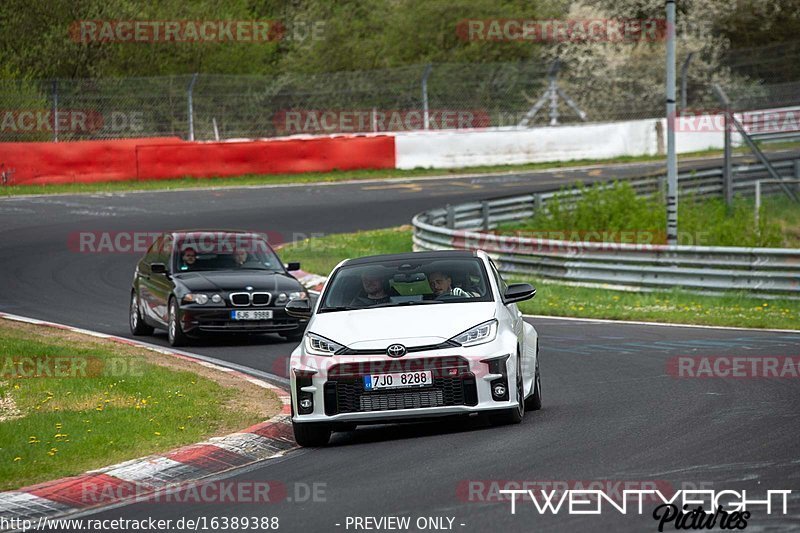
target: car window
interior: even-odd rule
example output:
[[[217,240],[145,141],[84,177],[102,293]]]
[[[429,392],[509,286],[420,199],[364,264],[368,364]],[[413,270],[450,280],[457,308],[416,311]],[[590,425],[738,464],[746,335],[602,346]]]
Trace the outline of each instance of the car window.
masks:
[[[172,255],[173,245],[173,240],[172,236],[165,236],[156,252],[157,261],[165,264],[169,268],[170,264],[170,260]]]
[[[322,298],[320,311],[356,309],[379,306],[383,307],[433,303],[463,303],[492,301],[493,297],[487,282],[487,275],[482,262],[476,258],[465,257],[454,259],[429,258],[409,260],[390,260],[342,266],[333,276]]]
[[[502,277],[499,272],[496,266],[492,260],[489,260],[490,263],[492,274],[494,277],[501,295],[505,294],[508,288],[508,285]]]
[[[147,251],[145,257],[145,261],[148,265],[154,262],[158,262],[157,255],[158,257],[158,251],[161,246],[163,242],[163,235],[157,238],[150,246]]]
[[[196,271],[231,270],[261,270],[283,272],[284,268],[280,260],[262,235],[258,234],[202,232],[196,232],[180,236],[175,245],[174,264],[175,272]],[[187,253],[191,256],[191,260],[187,262]]]

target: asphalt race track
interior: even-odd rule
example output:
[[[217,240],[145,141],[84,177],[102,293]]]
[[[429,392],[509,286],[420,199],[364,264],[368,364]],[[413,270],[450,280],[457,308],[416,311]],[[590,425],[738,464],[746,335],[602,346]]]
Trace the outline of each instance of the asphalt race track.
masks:
[[[627,516],[605,506],[602,515],[540,515],[529,501],[519,501],[514,515],[508,501],[498,501],[497,487],[509,481],[567,484],[570,488],[599,488],[611,492],[626,480],[631,488],[742,490],[761,497],[766,490],[792,489],[788,515],[754,511],[748,531],[800,529],[800,378],[729,379],[677,377],[669,370],[679,356],[800,357],[800,334],[705,328],[672,327],[532,318],[541,336],[544,409],[527,415],[522,425],[490,429],[481,419],[447,421],[443,423],[363,427],[353,432],[336,434],[328,448],[299,450],[228,477],[231,482],[268,481],[289,495],[276,503],[144,502],[94,513],[92,518],[150,518],[276,516],[283,531],[354,531],[347,517],[410,516],[413,532],[418,517],[450,517],[456,531],[588,531],[593,530],[656,531],[657,523],[650,515],[655,503],[645,502],[643,516],[629,508]],[[442,204],[547,189],[579,179],[594,180],[658,170],[663,163],[457,179],[432,179],[311,186],[101,195],[7,198],[0,200],[0,311],[69,324],[127,337],[127,299],[136,253],[81,253],[74,245],[78,232],[144,232],[183,228],[236,228],[267,231],[288,241],[298,237],[407,224],[414,213]],[[217,339],[187,350],[284,376],[291,345],[271,335],[242,340]],[[156,344],[166,344],[164,334],[152,338]],[[308,498],[308,487],[316,487],[317,497]],[[579,486],[597,480],[602,486]]]

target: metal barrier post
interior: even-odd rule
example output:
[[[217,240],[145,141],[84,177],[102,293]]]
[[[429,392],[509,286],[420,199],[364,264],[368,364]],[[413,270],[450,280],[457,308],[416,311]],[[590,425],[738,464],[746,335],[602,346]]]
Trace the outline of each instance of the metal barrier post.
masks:
[[[800,195],[800,159],[795,159],[794,162],[794,179],[799,181],[795,184],[796,186],[796,191],[799,197]]]
[[[757,180],[755,182],[755,211],[754,216],[755,226],[756,230],[759,226],[759,222],[761,202],[761,181]]]
[[[53,131],[53,141],[58,143],[58,126],[59,128],[58,119],[58,81],[53,79],[52,86],[53,109],[52,113]]]
[[[453,206],[447,203],[446,210],[446,227],[449,229],[454,229],[455,225],[455,211]]]
[[[489,230],[490,226],[490,209],[488,201],[481,201],[482,228],[484,230]]]
[[[432,69],[432,64],[428,64],[425,68],[422,78],[421,84],[422,86],[423,117],[424,121],[424,129],[427,130],[429,129],[429,105],[428,100],[427,81]]]
[[[192,98],[194,86],[199,73],[195,73],[192,77],[187,89],[188,95],[188,118],[189,140],[193,142],[195,138],[194,133],[193,106],[193,98]]]

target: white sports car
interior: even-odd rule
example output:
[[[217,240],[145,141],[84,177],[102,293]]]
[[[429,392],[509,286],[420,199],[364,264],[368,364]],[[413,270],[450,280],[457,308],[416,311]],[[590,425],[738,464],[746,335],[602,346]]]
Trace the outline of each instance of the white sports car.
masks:
[[[310,319],[302,342],[291,355],[290,372],[293,429],[297,443],[305,447],[326,445],[333,431],[351,430],[358,424],[401,422],[435,416],[486,413],[494,423],[520,423],[526,410],[541,408],[537,331],[524,320],[515,303],[534,297],[536,291],[530,284],[506,284],[488,255],[481,251],[439,251],[365,257],[343,261],[334,269],[312,311],[309,300],[294,300],[285,307],[289,315]]]

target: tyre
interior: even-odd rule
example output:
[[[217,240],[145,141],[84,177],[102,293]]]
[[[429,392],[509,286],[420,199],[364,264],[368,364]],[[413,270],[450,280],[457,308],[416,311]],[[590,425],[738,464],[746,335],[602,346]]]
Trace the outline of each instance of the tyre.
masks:
[[[294,437],[297,444],[304,447],[320,447],[328,444],[331,434],[331,430],[328,425],[319,423],[296,423],[292,422]]]
[[[188,338],[185,334],[182,329],[178,306],[176,299],[170,299],[168,317],[168,340],[170,345],[176,347],[185,346],[188,342]]]
[[[139,336],[152,335],[154,328],[146,324],[142,318],[139,310],[138,295],[134,289],[131,294],[129,309],[129,324],[131,333],[135,336]]]
[[[490,422],[494,425],[498,425],[519,424],[522,420],[524,416],[526,403],[524,397],[524,384],[521,367],[521,357],[517,353],[517,360],[516,381],[515,386],[517,393],[517,406],[500,412],[490,414]]]

